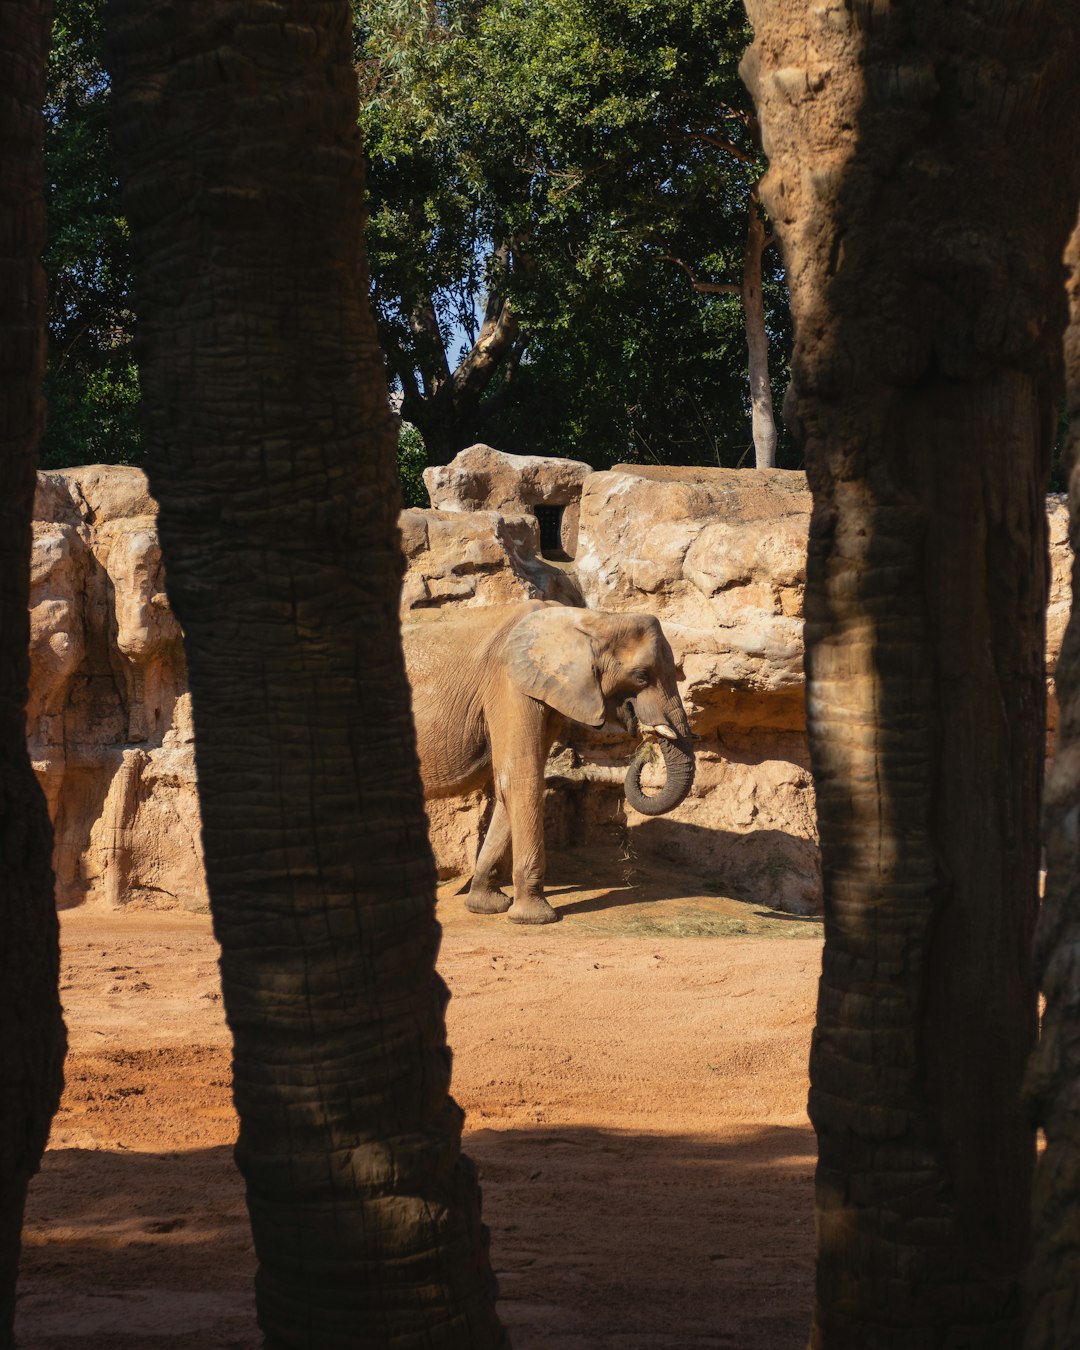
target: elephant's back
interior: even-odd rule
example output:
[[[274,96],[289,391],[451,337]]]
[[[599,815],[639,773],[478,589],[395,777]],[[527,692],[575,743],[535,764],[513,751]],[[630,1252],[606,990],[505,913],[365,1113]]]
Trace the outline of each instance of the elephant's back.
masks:
[[[525,615],[543,606],[544,602],[526,601],[507,605],[491,605],[421,611],[422,617],[414,615],[402,625],[402,637],[408,678],[413,685],[429,683],[448,663],[485,664],[506,635]]]

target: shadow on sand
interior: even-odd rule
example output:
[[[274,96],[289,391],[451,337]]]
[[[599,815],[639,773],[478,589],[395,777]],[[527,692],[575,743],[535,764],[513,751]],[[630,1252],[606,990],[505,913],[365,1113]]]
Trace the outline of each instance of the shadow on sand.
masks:
[[[687,1350],[730,1346],[745,1350],[799,1350],[805,1341],[813,1242],[811,1181],[813,1137],[808,1128],[752,1128],[728,1138],[540,1127],[471,1131],[465,1145],[480,1167],[504,1316],[516,1350]],[[250,1290],[254,1267],[240,1180],[227,1147],[160,1154],[62,1149],[49,1152],[31,1191],[18,1316],[19,1344],[26,1350],[158,1350],[254,1350],[259,1345]]]

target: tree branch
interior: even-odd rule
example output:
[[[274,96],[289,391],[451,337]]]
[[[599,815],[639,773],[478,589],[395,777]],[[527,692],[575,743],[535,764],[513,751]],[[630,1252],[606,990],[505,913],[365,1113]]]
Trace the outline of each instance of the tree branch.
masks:
[[[512,383],[530,339],[528,333],[521,333],[515,341],[503,370],[500,386],[496,393],[484,402],[478,410],[477,424],[482,425],[507,401]]]
[[[694,291],[698,293],[741,295],[741,286],[736,283],[719,283],[707,282],[699,280],[695,272],[686,261],[670,254],[659,254],[658,260],[671,262],[678,266],[687,276]]]
[[[421,397],[419,387],[413,370],[407,360],[403,358],[401,365],[395,372],[402,385],[404,401],[420,402]]]
[[[431,297],[424,296],[417,300],[408,316],[409,326],[417,341],[417,355],[426,393],[432,395],[438,392],[439,388],[451,378],[445,347],[437,315]]]
[[[511,242],[503,241],[495,249],[491,258],[502,277],[493,281],[486,298],[484,318],[476,341],[451,377],[455,402],[466,394],[478,399],[499,365],[518,340],[520,331],[516,315],[505,292],[505,282],[510,273]]]
[[[777,436],[769,376],[768,341],[762,281],[762,258],[766,236],[764,219],[759,208],[760,179],[749,193],[747,235],[744,257],[742,292],[742,305],[748,353],[748,371],[756,468],[775,468]]]
[[[695,129],[686,133],[686,139],[700,141],[722,151],[729,154],[742,163],[754,164],[758,163],[758,156],[741,148],[728,138],[702,129]]]
[[[696,292],[706,294],[726,294],[741,295],[741,286],[736,283],[712,283],[699,281],[693,283],[693,288]]]
[[[749,110],[735,108],[727,104],[719,104],[720,109],[725,115],[738,121],[749,130],[757,126],[758,120],[755,113]]]
[[[518,322],[508,299],[501,298],[496,318],[491,319],[492,298],[489,294],[488,311],[476,342],[451,377],[456,398],[477,387],[482,390],[519,335]]]

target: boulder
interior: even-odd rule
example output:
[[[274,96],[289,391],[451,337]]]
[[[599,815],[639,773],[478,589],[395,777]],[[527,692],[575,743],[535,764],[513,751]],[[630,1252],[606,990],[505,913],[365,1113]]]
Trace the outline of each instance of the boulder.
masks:
[[[578,504],[585,479],[593,472],[589,464],[552,456],[522,456],[508,454],[479,443],[460,452],[447,466],[431,466],[422,473],[433,509],[455,512],[495,511],[505,515],[537,515],[538,506],[545,525],[545,553],[573,558],[576,550],[578,523]]]
[[[660,619],[683,675],[680,692],[698,734],[711,734],[725,727],[802,727],[802,604],[810,499],[803,474],[780,470],[755,471],[622,465],[588,477],[583,490],[575,573],[583,598],[589,607],[617,611],[648,611]]]
[[[507,516],[488,510],[460,513],[430,509],[409,509],[401,512],[400,523],[403,550],[408,567],[401,598],[402,616],[416,617],[424,610],[438,609],[451,602],[470,606],[538,599],[578,605],[582,602],[570,575],[540,557],[539,526],[535,516]]]
[[[56,827],[54,858],[58,903],[62,908],[90,900],[117,905],[204,908],[207,900],[201,853],[191,714],[181,632],[165,593],[155,507],[142,472],[133,468],[94,466],[38,474],[31,576],[31,675],[27,722],[29,751]]]

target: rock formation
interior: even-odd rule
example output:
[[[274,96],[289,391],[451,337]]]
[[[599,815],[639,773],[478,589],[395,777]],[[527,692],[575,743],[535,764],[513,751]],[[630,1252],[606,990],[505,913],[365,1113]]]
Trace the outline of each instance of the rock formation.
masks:
[[[572,578],[540,556],[539,525],[534,515],[505,516],[487,508],[462,514],[440,510],[409,509],[402,512],[400,522],[403,550],[409,567],[402,590],[401,613],[437,608],[449,603],[472,605],[498,604],[528,599],[556,600],[568,604],[583,604]]]
[[[59,906],[100,899],[109,904],[199,908],[206,906],[191,724],[181,633],[165,594],[156,528],[156,508],[139,469],[95,467],[39,473],[35,512],[31,600],[31,679],[28,718],[29,750],[56,826],[55,866]]]
[[[699,742],[694,790],[671,815],[647,821],[628,810],[627,829],[636,851],[660,854],[708,874],[725,893],[796,913],[815,912],[821,900],[811,781],[804,730],[801,629],[803,588],[810,501],[803,475],[779,470],[753,471],[620,466],[585,480],[575,572],[586,604],[598,609],[651,612],[661,620],[681,672],[680,691]],[[586,759],[592,753],[588,737],[573,729],[570,742]],[[622,758],[626,750],[613,744],[610,752]]]
[[[573,559],[578,541],[578,510],[584,481],[593,471],[587,463],[555,457],[511,455],[479,443],[459,453],[449,465],[426,468],[423,477],[433,509],[452,512],[495,511],[503,515],[531,515],[550,527],[551,539],[543,551]]]
[[[1072,550],[1069,540],[1069,517],[1067,495],[1062,493],[1049,495],[1047,499],[1051,571],[1047,615],[1046,652],[1048,758],[1052,748],[1058,722],[1058,705],[1054,684],[1056,666],[1070,612],[1071,589]]]
[[[620,786],[631,749],[629,740],[570,725],[549,761],[548,847],[589,844],[626,857],[654,855],[677,861],[725,893],[796,913],[814,912],[820,902],[820,882],[803,707],[801,611],[810,498],[802,475],[789,472],[620,466],[597,474],[578,462],[504,455],[481,445],[427,475],[434,509],[403,511],[400,528],[408,566],[401,608],[415,617],[448,604],[483,605],[533,598],[618,611],[651,612],[661,619],[679,665],[681,694],[699,740],[695,788],[672,815],[647,820],[624,807]],[[200,907],[205,906],[190,712],[180,632],[164,592],[153,502],[138,469],[90,467],[40,474],[36,510],[32,605],[32,680],[27,722],[32,756],[57,827],[57,902]],[[482,795],[430,804],[432,839],[443,876],[469,873],[487,806]],[[1052,672],[1069,603],[1069,551],[1064,503],[1049,498],[1052,573],[1047,660]],[[536,507],[558,507],[577,531],[558,557],[544,557]]]

